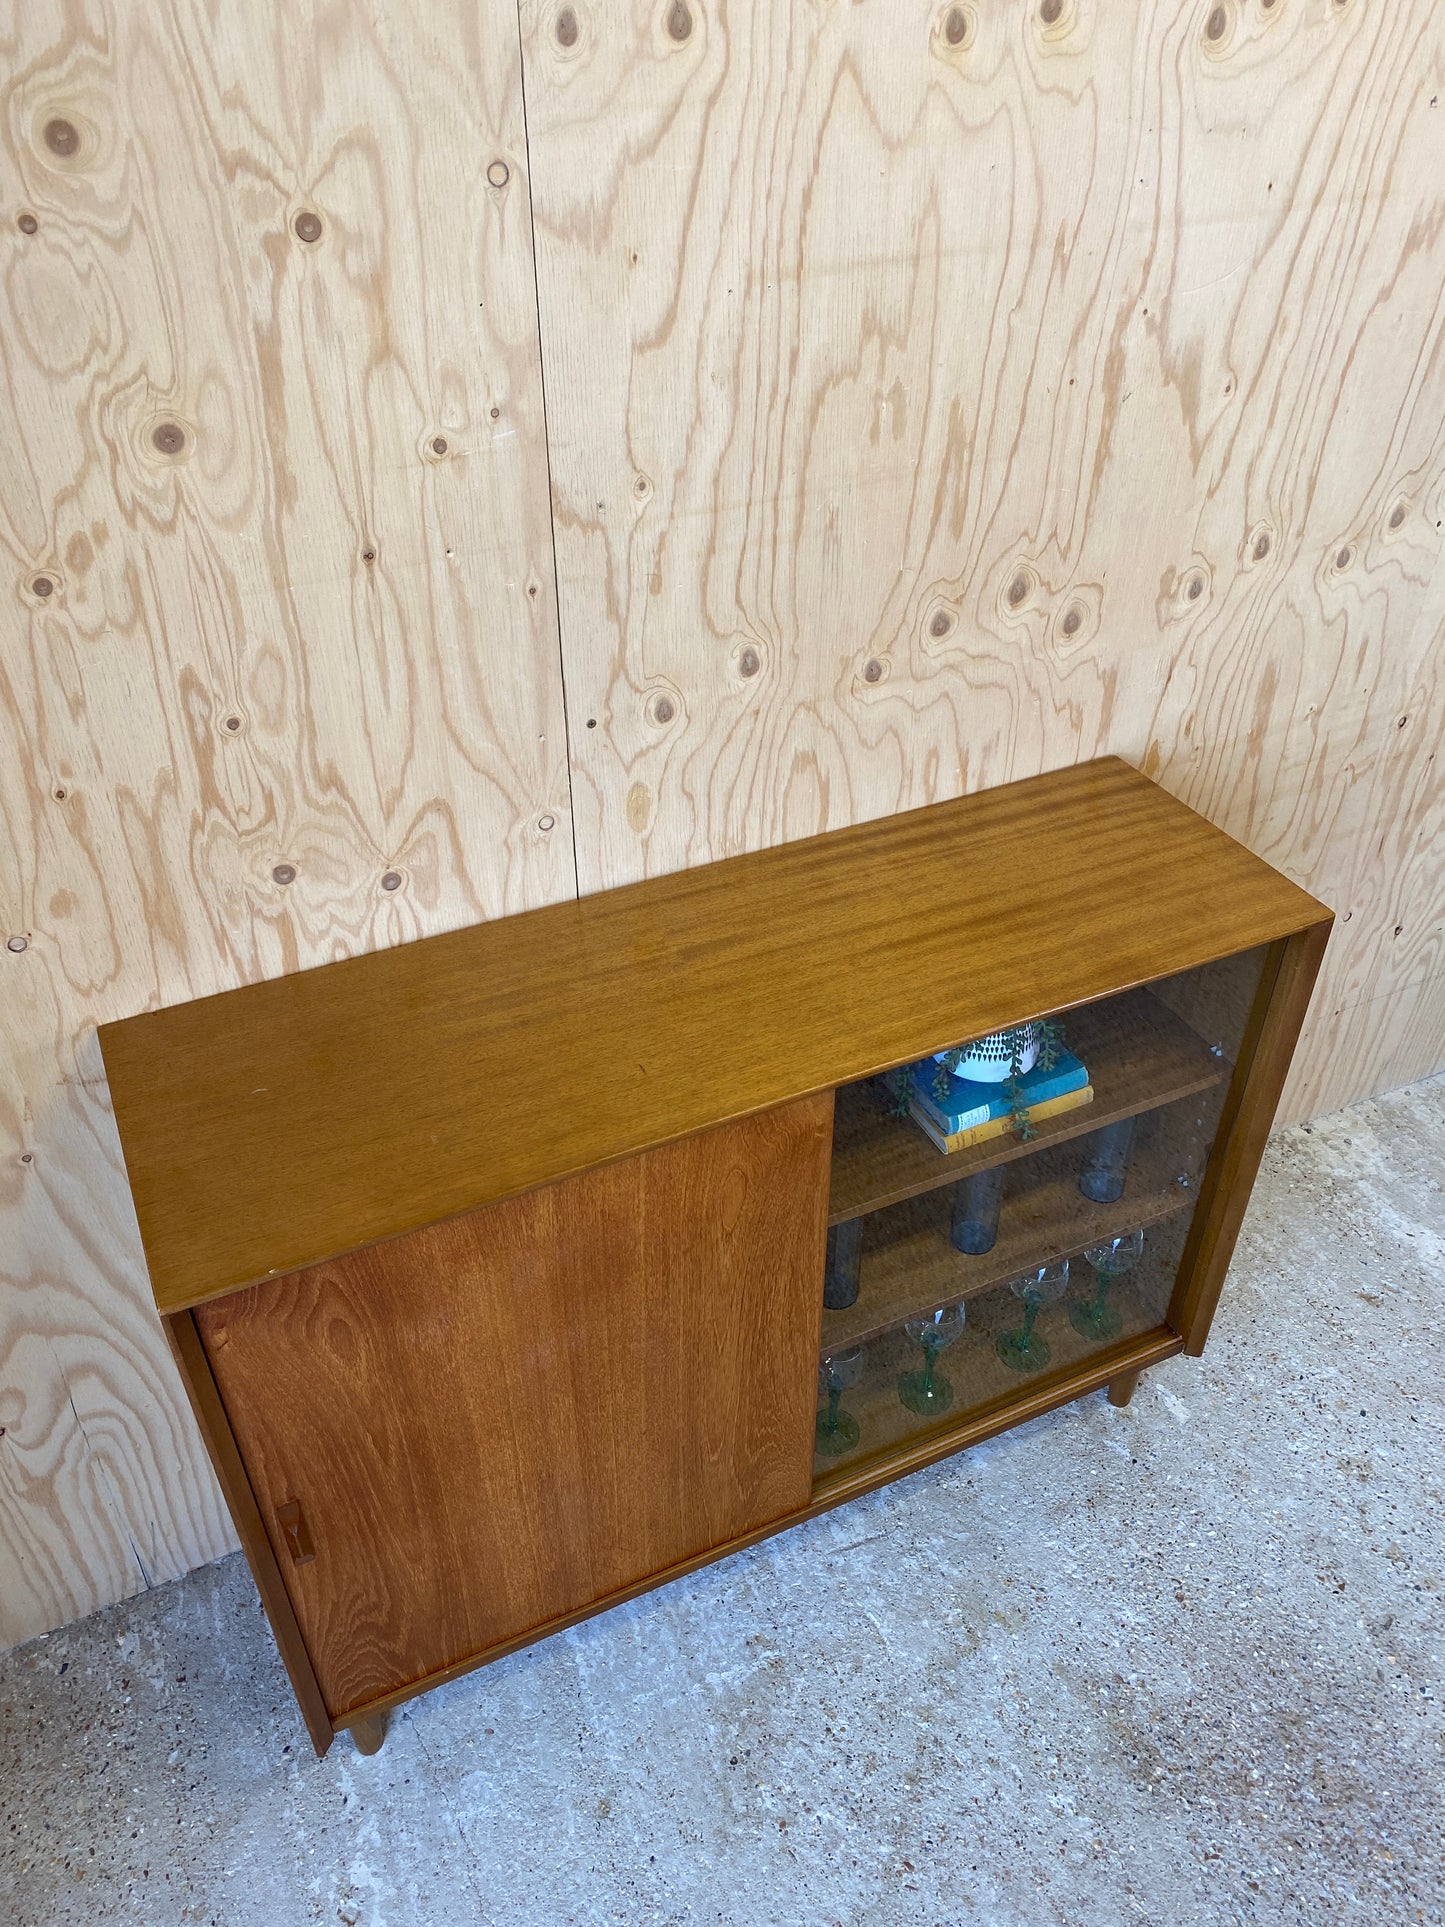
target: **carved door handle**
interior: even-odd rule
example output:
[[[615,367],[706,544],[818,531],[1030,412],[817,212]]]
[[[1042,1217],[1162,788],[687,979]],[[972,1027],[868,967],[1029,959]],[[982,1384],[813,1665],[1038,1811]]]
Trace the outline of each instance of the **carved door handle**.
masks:
[[[317,1555],[298,1500],[291,1499],[276,1507],[275,1514],[293,1563],[299,1565],[313,1561]]]

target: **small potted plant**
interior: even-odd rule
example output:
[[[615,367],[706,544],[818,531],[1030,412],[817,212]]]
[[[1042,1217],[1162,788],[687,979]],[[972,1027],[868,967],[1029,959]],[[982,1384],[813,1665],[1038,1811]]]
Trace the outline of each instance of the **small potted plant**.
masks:
[[[1046,1072],[1053,1070],[1063,1047],[1063,1026],[1057,1019],[1043,1018],[983,1036],[968,1044],[934,1053],[933,1095],[942,1103],[950,1094],[950,1078],[956,1076],[976,1082],[1002,1084],[1009,1101],[1013,1128],[1024,1142],[1036,1136],[1020,1080],[1036,1066]],[[914,1066],[906,1066],[892,1076],[895,1115],[906,1116]]]

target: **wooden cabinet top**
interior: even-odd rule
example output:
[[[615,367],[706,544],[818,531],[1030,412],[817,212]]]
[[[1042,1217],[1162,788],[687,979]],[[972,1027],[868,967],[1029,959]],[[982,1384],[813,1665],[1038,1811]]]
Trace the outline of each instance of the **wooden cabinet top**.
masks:
[[[103,1026],[100,1038],[157,1305],[168,1312],[752,1112],[894,1067],[930,1051],[1328,922],[1327,908],[1123,762],[1107,758],[968,797],[287,976]]]

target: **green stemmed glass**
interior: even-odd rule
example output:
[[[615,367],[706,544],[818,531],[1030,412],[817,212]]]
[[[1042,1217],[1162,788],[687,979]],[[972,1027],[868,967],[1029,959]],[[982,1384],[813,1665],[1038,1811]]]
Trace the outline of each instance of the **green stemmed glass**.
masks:
[[[831,1458],[852,1449],[859,1443],[860,1429],[856,1417],[840,1408],[841,1397],[844,1390],[857,1385],[861,1377],[862,1347],[853,1348],[824,1357],[819,1366],[819,1390],[826,1403],[817,1415],[815,1426],[815,1451]]]
[[[1096,1341],[1111,1339],[1119,1335],[1123,1321],[1118,1311],[1107,1302],[1107,1292],[1114,1280],[1135,1267],[1141,1259],[1144,1247],[1144,1235],[1141,1227],[1088,1248],[1082,1254],[1095,1273],[1096,1289],[1092,1298],[1078,1300],[1070,1306],[1070,1321],[1075,1330],[1088,1339]]]
[[[924,1350],[923,1370],[903,1374],[898,1381],[899,1399],[907,1409],[924,1416],[932,1416],[946,1411],[952,1405],[953,1389],[949,1380],[935,1369],[938,1353],[960,1336],[965,1326],[965,1309],[962,1303],[940,1308],[905,1321],[905,1332]]]
[[[1002,1334],[996,1339],[996,1351],[1002,1362],[1015,1372],[1033,1372],[1042,1369],[1051,1360],[1051,1351],[1046,1341],[1035,1332],[1035,1325],[1040,1309],[1061,1299],[1069,1282],[1069,1261],[1064,1259],[1051,1262],[1011,1280],[1009,1288],[1023,1303],[1025,1310],[1023,1327],[1019,1330]]]

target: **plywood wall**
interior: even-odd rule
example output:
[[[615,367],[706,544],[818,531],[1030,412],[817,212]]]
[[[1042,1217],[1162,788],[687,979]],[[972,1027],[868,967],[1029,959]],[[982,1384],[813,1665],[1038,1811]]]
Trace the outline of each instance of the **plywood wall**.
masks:
[[[524,0],[525,66],[580,878],[585,890],[909,806],[1103,752],[1120,752],[1341,911],[1306,1058],[1287,1103],[1298,1114],[1431,1069],[1445,1056],[1445,856],[1441,852],[1441,575],[1445,449],[1445,22],[1433,0],[960,0],[960,4]]]
[[[198,0],[36,1],[7,16],[0,1],[0,924],[26,948],[0,953],[0,1643],[39,1630],[220,1550],[230,1537],[154,1325],[93,1035],[96,1021],[333,956],[932,800],[1110,750],[1124,754],[1341,912],[1288,1110],[1299,1116],[1437,1068],[1445,1046],[1445,28],[1431,0],[521,0],[388,0],[202,10]]]
[[[232,1537],[153,1314],[95,1040],[97,1021],[564,896],[574,885],[515,9],[509,0],[417,0],[411,5],[24,3],[0,30],[0,813],[0,1303],[0,1645],[214,1556]]]

